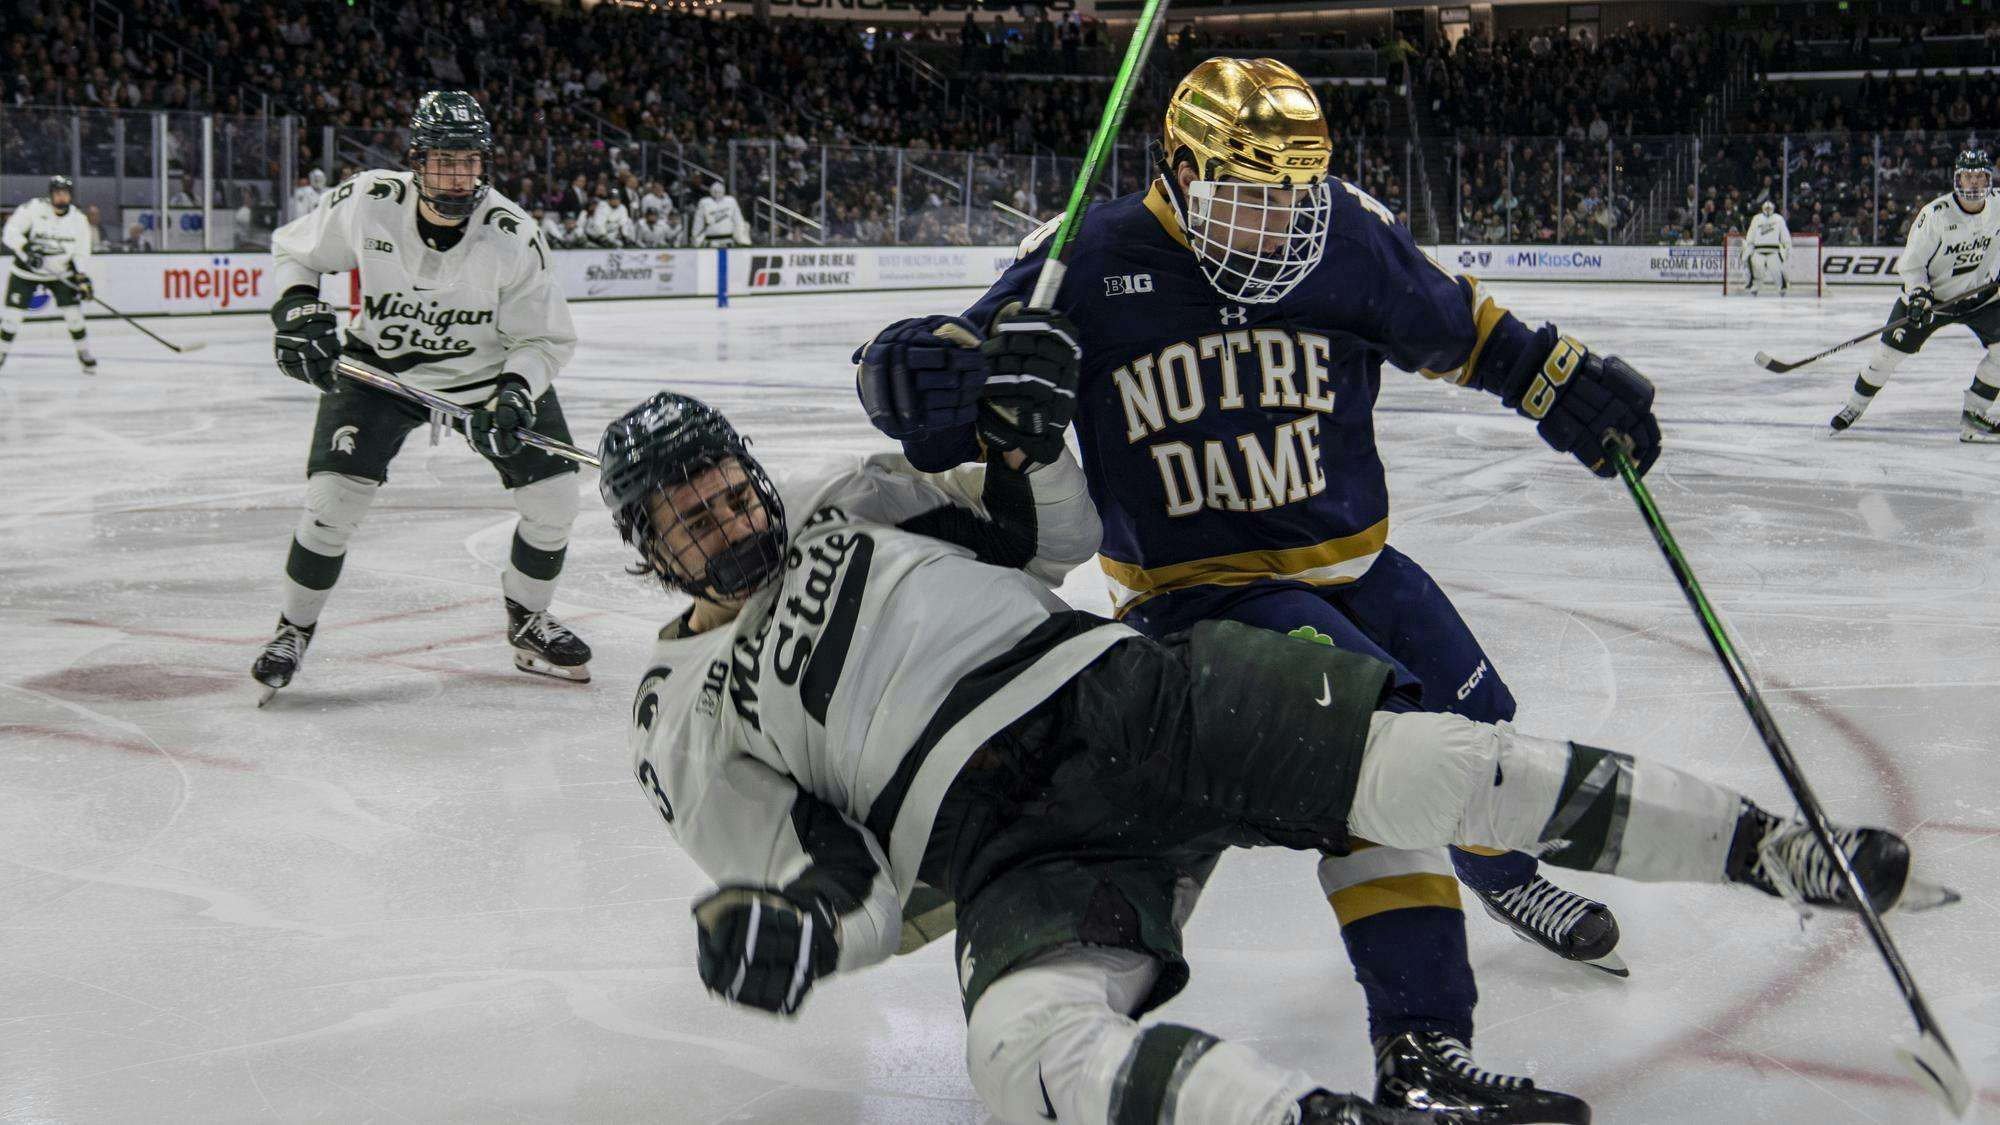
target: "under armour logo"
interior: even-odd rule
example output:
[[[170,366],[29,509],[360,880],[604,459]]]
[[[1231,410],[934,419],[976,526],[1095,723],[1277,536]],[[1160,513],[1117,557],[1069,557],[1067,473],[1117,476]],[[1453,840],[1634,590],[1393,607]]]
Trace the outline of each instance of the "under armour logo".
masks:
[[[1218,309],[1222,325],[1246,325],[1248,316],[1247,309],[1241,306],[1235,306]]]
[[[355,450],[358,427],[351,425],[344,425],[335,430],[330,443],[330,451],[338,453],[353,453]]]

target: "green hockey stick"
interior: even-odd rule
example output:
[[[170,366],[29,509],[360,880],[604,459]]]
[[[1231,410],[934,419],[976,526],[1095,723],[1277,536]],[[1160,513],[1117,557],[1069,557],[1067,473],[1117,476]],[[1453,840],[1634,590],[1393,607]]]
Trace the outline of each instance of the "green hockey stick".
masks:
[[[1820,847],[1839,870],[1879,954],[1885,962],[1915,1022],[1917,1036],[1914,1045],[1897,1044],[1897,1052],[1907,1070],[1923,1088],[1963,1117],[1971,1104],[1971,1083],[1933,1017],[1907,965],[1844,852],[1835,844],[1828,819],[1714,607],[1710,603],[1630,457],[1626,440],[1615,436],[1605,441],[1605,449],[1633,498],[1749,716]],[[1904,896],[1918,889],[1912,875]]]
[[[1135,88],[1168,7],[1167,0],[1146,0],[1121,65],[1112,85],[1109,98],[1060,221],[1049,242],[1049,251],[1032,293],[1029,308],[1051,308],[1065,274],[1075,235],[1080,229],[1092,188],[1112,149]]]

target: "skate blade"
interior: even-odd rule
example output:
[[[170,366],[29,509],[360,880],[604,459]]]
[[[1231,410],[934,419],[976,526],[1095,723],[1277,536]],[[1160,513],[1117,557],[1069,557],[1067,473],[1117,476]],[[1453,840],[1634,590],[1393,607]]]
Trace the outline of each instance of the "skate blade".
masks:
[[[1934,1029],[1926,1027],[1914,1041],[1905,1040],[1896,1044],[1897,1055],[1909,1074],[1928,1092],[1949,1107],[1956,1117],[1964,1118],[1972,1100],[1972,1088],[1968,1077],[1950,1048]]]
[[[1894,909],[1899,912],[1912,913],[1925,911],[1953,905],[1961,901],[1961,894],[1943,885],[1912,877],[1907,882],[1906,886]]]
[[[1623,980],[1630,977],[1630,970],[1620,955],[1614,950],[1600,958],[1593,960],[1578,960],[1577,963]]]
[[[1520,931],[1501,913],[1488,904],[1482,903],[1490,916],[1507,928],[1517,939],[1541,949],[1562,960],[1599,971],[1613,977],[1624,979],[1630,976],[1629,967],[1615,949],[1599,958],[1587,959],[1566,957],[1527,934]]]
[[[527,653],[516,651],[514,657],[515,666],[520,670],[573,682],[585,683],[590,682],[591,677],[587,664],[570,667],[556,665]]]
[[[257,681],[258,695],[255,706],[259,709],[263,709],[276,695],[280,688]]]

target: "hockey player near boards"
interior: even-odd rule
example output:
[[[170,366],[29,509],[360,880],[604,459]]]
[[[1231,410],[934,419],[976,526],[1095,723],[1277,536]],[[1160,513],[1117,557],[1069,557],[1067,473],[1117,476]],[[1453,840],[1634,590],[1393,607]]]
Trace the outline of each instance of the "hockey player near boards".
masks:
[[[1939,320],[1940,308],[1994,280],[1996,232],[2000,232],[2000,207],[1993,206],[1993,159],[1984,149],[1970,148],[1959,154],[1953,166],[1953,190],[1926,205],[1918,214],[1896,265],[1903,291],[1889,313],[1889,323],[1909,317],[1912,322],[1883,333],[1845,403],[1828,425],[1834,434],[1852,428],[1903,361],[1918,352],[1937,331],[1954,323],[1968,327],[1986,350],[1962,396],[1959,437],[1964,442],[2000,442],[2000,421],[1993,418],[1996,397],[2000,397],[2000,302]]]
[[[1762,206],[1759,214],[1753,218],[1745,235],[1741,262],[1749,279],[1748,291],[1754,295],[1775,290],[1782,294],[1789,287],[1785,269],[1793,246],[1791,233],[1783,216],[1776,213],[1775,205],[1767,201]]]
[[[750,245],[750,229],[735,198],[727,193],[723,183],[719,180],[712,183],[708,196],[698,201],[693,213],[690,240],[692,245],[703,248],[732,245]]]
[[[56,304],[73,341],[83,374],[96,374],[98,364],[89,349],[82,303],[93,298],[95,290],[88,271],[93,251],[93,228],[80,208],[74,205],[74,184],[68,176],[58,175],[49,178],[47,196],[28,201],[15,210],[0,230],[0,242],[10,257],[4,305],[0,307],[0,364],[4,364],[38,286],[47,290]]]
[[[578,504],[575,463],[522,444],[514,430],[524,427],[566,442],[569,431],[552,381],[573,353],[576,333],[539,232],[519,209],[490,187],[492,134],[482,110],[470,93],[431,91],[418,104],[411,125],[409,172],[365,171],[334,189],[314,213],[273,232],[273,270],[280,296],[272,311],[279,370],[321,390],[307,469],[307,503],[290,546],[278,629],[252,667],[265,699],[290,682],[315,632],[318,617],[341,571],[347,548],[408,434],[428,420],[422,408],[338,378],[335,365],[343,355],[474,410],[462,426],[471,446],[494,467],[520,515],[501,582],[514,661],[523,670],[587,682],[589,647],[549,612]],[[333,308],[319,297],[322,274],[359,270],[363,310],[342,339]]]
[[[1039,467],[1016,447],[977,466],[928,475],[887,454],[774,486],[726,418],[697,400],[662,392],[611,424],[600,445],[601,492],[641,569],[696,601],[661,632],[632,708],[634,772],[651,802],[717,889],[694,904],[698,972],[709,989],[730,1002],[792,1015],[820,977],[853,972],[920,945],[949,926],[918,904],[941,896],[952,904],[971,1082],[999,1120],[1087,1125],[1333,1125],[1570,1120],[1454,1111],[1453,1080],[1476,1069],[1462,1050],[1413,1035],[1399,1041],[1399,1073],[1445,1095],[1415,1102],[1436,1112],[1378,1108],[1190,1027],[1134,1022],[1188,982],[1180,929],[1201,874],[1219,847],[1280,845],[1346,855],[1362,837],[1399,848],[1545,848],[1552,863],[1650,881],[1732,882],[1838,905],[1844,888],[1803,825],[1784,823],[1735,792],[1662,765],[1449,714],[1382,711],[1396,673],[1378,660],[1235,622],[1211,620],[1159,640],[1063,604],[1050,587],[1097,546],[1099,529],[1079,466],[1059,445]],[[1902,840],[1880,829],[1837,832],[1876,906],[1924,903]]]
[[[923,469],[942,469],[1006,447],[991,410],[972,406],[982,384],[1022,416],[1066,422],[1073,408],[1086,476],[1106,530],[1100,557],[1118,619],[1153,637],[1217,618],[1305,636],[1388,663],[1396,675],[1390,707],[1450,712],[1489,722],[1512,719],[1516,704],[1496,668],[1444,593],[1416,562],[1389,545],[1388,494],[1372,426],[1382,363],[1489,392],[1536,423],[1546,442],[1610,476],[1599,442],[1608,429],[1630,435],[1641,473],[1660,451],[1651,384],[1619,358],[1597,355],[1549,325],[1527,328],[1471,279],[1433,265],[1381,203],[1327,171],[1331,146],[1317,98],[1295,71],[1273,60],[1209,59],[1184,78],[1168,102],[1161,173],[1147,190],[1091,208],[1077,237],[1055,311],[1021,311],[1043,264],[1049,226],[1029,237],[1020,260],[962,318],[932,317],[890,325],[858,354],[860,393],[872,419]],[[1515,932],[1567,957],[1623,974],[1611,910],[1542,878],[1531,856],[1380,849],[1327,855],[1318,871],[1369,1004],[1370,1034],[1385,1061],[1379,1100],[1410,1092],[1392,1068],[1398,1043],[1423,1035],[1469,1044],[1477,995],[1453,871]],[[1572,1120],[1581,1102],[1499,1079],[1463,1095],[1484,1104],[1489,1120]],[[1064,438],[1061,423],[1041,428],[1033,452],[1048,457]]]

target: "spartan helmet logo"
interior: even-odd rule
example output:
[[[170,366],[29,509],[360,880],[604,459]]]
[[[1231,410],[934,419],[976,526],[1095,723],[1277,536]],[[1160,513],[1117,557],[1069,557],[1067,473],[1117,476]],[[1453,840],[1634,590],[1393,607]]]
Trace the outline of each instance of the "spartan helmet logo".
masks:
[[[330,451],[337,453],[352,454],[355,450],[358,427],[351,425],[344,425],[335,430],[330,443]]]

